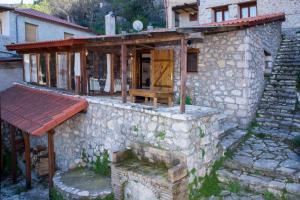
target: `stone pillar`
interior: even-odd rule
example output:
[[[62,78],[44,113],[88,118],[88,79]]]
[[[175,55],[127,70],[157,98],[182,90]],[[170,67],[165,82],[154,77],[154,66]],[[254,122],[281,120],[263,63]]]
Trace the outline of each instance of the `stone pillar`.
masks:
[[[113,12],[108,12],[110,13],[105,16],[105,31],[106,35],[115,35],[116,33],[115,16]],[[109,75],[112,76],[114,76],[112,68],[112,64],[111,61],[112,59],[111,54],[107,54],[107,72],[113,73]],[[111,84],[111,78],[107,78],[106,80],[107,92],[112,91]]]

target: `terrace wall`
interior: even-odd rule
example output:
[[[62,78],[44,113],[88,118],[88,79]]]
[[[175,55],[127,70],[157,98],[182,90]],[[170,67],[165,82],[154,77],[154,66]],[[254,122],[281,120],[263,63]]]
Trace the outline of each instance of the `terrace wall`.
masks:
[[[144,143],[173,152],[178,152],[182,153],[186,156],[188,168],[191,169],[195,168],[200,176],[204,175],[216,159],[218,159],[221,155],[218,147],[222,116],[214,109],[195,106],[189,106],[187,111],[194,114],[178,114],[179,107],[167,108],[161,108],[153,111],[151,107],[141,107],[135,104],[123,104],[118,100],[106,99],[97,97],[93,98],[87,98],[89,102],[89,107],[87,113],[83,114],[79,114],[64,123],[55,129],[55,143],[56,161],[59,168],[64,170],[75,167],[81,160],[83,150],[90,161],[95,161],[97,156],[106,149],[110,152],[123,150],[137,142]],[[31,137],[31,142],[32,146],[39,144],[47,145],[47,136],[40,138]]]

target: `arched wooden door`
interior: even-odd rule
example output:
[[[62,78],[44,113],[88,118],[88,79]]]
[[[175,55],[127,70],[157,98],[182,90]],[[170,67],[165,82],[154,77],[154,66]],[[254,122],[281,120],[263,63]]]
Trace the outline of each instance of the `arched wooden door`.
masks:
[[[171,49],[165,49],[163,50],[152,50],[151,53],[151,90],[159,90],[164,91],[173,92],[173,87],[174,81],[173,77],[174,73],[174,51]]]

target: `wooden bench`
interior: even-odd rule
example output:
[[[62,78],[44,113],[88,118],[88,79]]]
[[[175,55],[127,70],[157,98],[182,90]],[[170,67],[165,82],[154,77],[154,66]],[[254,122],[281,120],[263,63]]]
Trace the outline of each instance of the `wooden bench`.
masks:
[[[135,99],[137,96],[144,97],[145,97],[145,102],[148,102],[148,98],[152,98],[153,100],[153,105],[156,109],[157,105],[158,99],[167,99],[168,103],[168,105],[170,108],[173,104],[173,94],[172,92],[164,91],[153,90],[141,89],[130,89],[129,92],[131,99],[132,102],[135,103]]]

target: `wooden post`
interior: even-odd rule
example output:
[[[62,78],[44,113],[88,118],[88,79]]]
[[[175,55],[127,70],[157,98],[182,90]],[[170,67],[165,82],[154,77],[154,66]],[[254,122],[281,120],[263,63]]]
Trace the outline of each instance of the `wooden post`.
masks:
[[[3,143],[2,128],[2,121],[0,118],[0,167],[1,173],[0,173],[1,175],[4,169],[3,160]],[[0,117],[1,115],[1,107],[0,109]]]
[[[186,90],[187,72],[187,42],[185,39],[181,39],[181,79],[180,84],[181,82],[180,93],[180,113],[185,113],[186,94]]]
[[[80,80],[80,76],[75,76],[75,94],[80,94],[80,90],[81,92],[80,88],[81,84]]]
[[[14,126],[10,125],[10,136],[11,152],[11,163],[12,177],[13,183],[16,183],[17,181],[17,162],[16,145],[15,141],[16,139],[16,128]]]
[[[81,51],[80,54],[81,71],[81,90],[83,91],[81,91],[85,96],[87,93],[87,60],[86,51],[85,49]]]
[[[49,189],[52,189],[53,185],[53,178],[55,170],[55,165],[54,148],[54,138],[53,140],[54,134],[54,130],[50,130],[49,132],[48,130],[48,159],[49,175]]]
[[[121,55],[122,71],[122,102],[125,103],[126,103],[127,99],[127,46],[124,44],[122,44],[121,47]]]
[[[72,56],[71,52],[67,52],[67,64],[68,68],[67,66],[68,70],[68,90],[72,90],[72,72],[71,74],[72,63],[71,58],[72,60]]]
[[[30,149],[30,137],[28,133],[23,132],[24,141],[25,147],[25,153],[26,169],[26,188],[29,189],[31,188],[31,166]]]
[[[113,95],[114,93],[114,86],[115,82],[114,77],[115,79],[114,75],[114,71],[115,59],[115,55],[113,52],[110,57],[111,57],[111,75],[110,79],[111,77],[110,81],[111,79],[110,84],[110,94]]]
[[[50,63],[50,53],[46,53],[45,57],[46,71],[46,83],[48,87],[51,87],[51,78]]]

